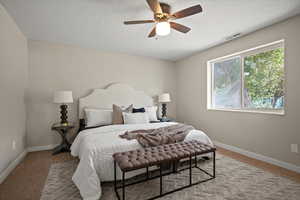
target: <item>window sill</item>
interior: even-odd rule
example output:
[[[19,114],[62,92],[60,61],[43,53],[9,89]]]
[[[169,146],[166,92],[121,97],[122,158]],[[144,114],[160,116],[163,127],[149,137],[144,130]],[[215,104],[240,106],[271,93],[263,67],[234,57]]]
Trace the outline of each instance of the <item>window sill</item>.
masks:
[[[234,112],[248,113],[259,114],[264,114],[275,115],[279,115],[283,116],[285,115],[285,111],[283,110],[243,110],[229,109],[213,108],[207,108],[208,111],[217,111]]]

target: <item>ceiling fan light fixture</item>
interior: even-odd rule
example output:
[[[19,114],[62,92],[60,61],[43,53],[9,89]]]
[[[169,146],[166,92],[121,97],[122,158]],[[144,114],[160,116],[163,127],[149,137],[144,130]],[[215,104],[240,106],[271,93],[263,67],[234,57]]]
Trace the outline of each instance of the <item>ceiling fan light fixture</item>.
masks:
[[[170,23],[168,22],[160,22],[156,24],[156,34],[160,36],[165,36],[170,34],[171,28]]]
[[[191,29],[191,28],[175,22],[172,20],[180,19],[197,14],[202,12],[202,8],[200,4],[190,7],[189,7],[179,11],[172,14],[170,13],[171,9],[171,6],[165,3],[158,2],[160,1],[158,0],[146,0],[149,7],[152,11],[154,15],[152,20],[142,20],[128,21],[124,21],[124,24],[127,25],[138,24],[155,23],[155,27],[153,27],[151,31],[148,35],[148,38],[152,38],[156,36],[156,35],[161,36],[166,36],[170,34],[171,30],[171,28],[177,31],[185,34],[192,30]]]

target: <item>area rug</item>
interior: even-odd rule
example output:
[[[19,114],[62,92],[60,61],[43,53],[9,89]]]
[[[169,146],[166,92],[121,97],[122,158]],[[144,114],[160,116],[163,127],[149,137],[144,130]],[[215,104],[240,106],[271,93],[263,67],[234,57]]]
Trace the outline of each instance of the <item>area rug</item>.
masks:
[[[216,173],[217,177],[213,180],[200,184],[160,198],[164,200],[265,200],[300,200],[300,183],[295,182],[286,178],[272,174],[263,170],[238,161],[222,155],[217,154],[216,163]],[[49,174],[42,193],[41,200],[80,200],[81,198],[78,190],[71,180],[72,175],[74,172],[78,163],[75,160],[66,162],[52,164],[50,169]],[[131,200],[142,200],[158,194],[159,190],[159,179],[155,179],[144,183],[134,185],[126,188],[126,199]],[[183,186],[188,183],[188,170],[179,173],[170,175],[164,177],[164,191],[168,191],[177,187]],[[115,200],[117,199],[113,190],[113,185],[110,183],[102,183],[102,195],[101,200]],[[197,169],[193,169],[193,182],[208,177]],[[212,170],[211,161],[203,161],[198,163],[200,167],[207,170]]]

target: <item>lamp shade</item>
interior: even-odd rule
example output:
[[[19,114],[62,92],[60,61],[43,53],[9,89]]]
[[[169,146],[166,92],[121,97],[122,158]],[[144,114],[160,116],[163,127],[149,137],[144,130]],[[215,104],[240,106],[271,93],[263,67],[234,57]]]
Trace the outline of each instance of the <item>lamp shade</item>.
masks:
[[[170,94],[169,93],[165,93],[160,95],[159,94],[159,98],[158,101],[162,103],[172,102],[171,101]]]
[[[56,91],[54,94],[54,103],[73,103],[73,100],[72,91]]]

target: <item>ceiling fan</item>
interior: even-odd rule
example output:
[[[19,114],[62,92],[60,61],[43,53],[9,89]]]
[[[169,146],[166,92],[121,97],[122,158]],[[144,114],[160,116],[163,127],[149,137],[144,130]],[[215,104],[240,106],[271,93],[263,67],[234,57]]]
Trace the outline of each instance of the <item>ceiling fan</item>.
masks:
[[[172,28],[180,32],[185,33],[189,32],[192,29],[190,28],[172,21],[178,19],[193,15],[202,12],[202,7],[199,5],[197,5],[184,9],[173,14],[170,13],[171,9],[171,6],[165,3],[161,3],[157,0],[146,0],[149,6],[150,7],[154,14],[154,19],[152,20],[145,20],[129,21],[125,21],[124,24],[127,25],[139,24],[152,23],[156,23],[156,25],[152,30],[148,36],[149,38],[154,37],[157,33],[157,35],[164,36],[169,34],[171,29]]]

